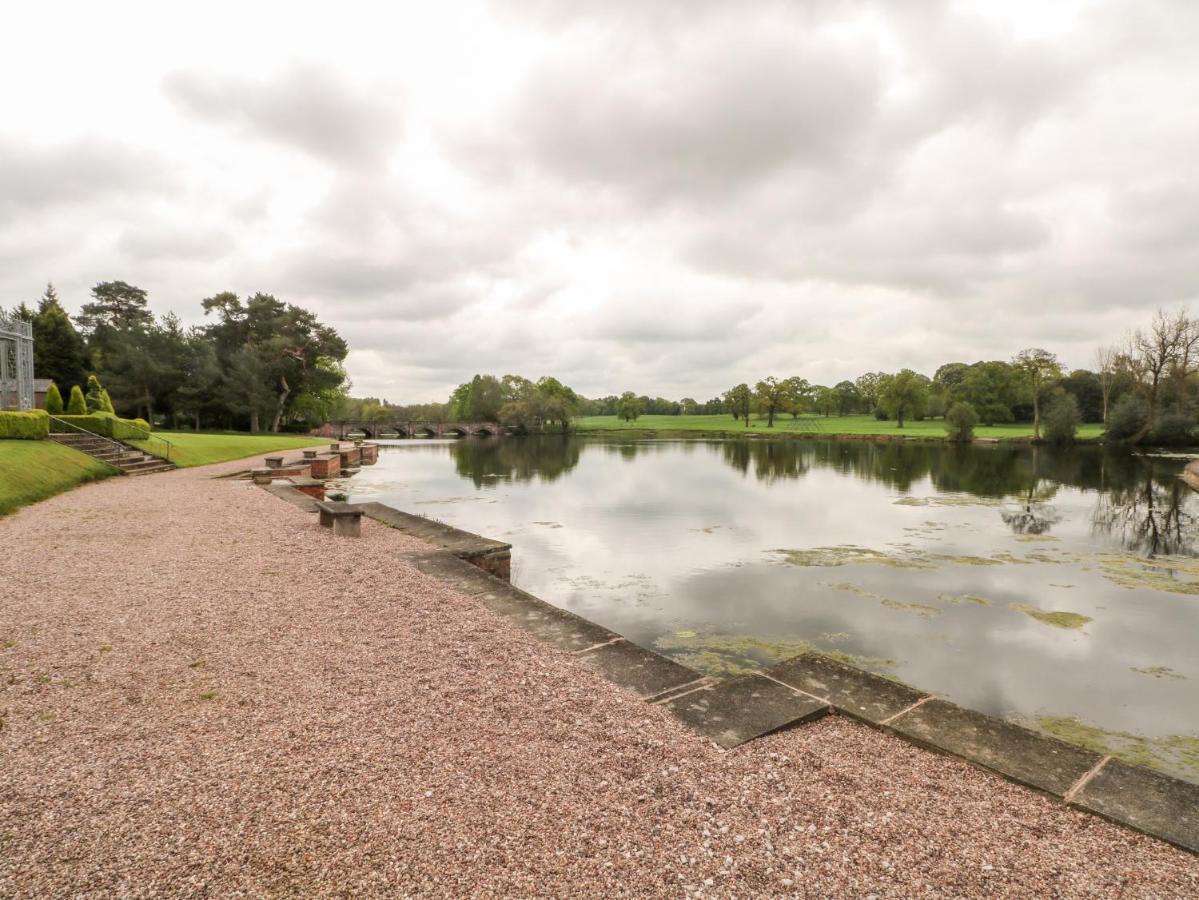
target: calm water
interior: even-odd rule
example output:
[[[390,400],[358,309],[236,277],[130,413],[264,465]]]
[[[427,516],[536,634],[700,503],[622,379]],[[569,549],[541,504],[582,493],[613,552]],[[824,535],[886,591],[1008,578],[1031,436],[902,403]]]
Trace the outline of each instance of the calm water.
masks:
[[[1038,448],[781,441],[621,441],[573,438],[507,438],[493,441],[384,441],[379,463],[342,482],[353,500],[372,498],[513,544],[513,583],[709,674],[726,676],[815,647],[989,713],[1007,716],[1068,736],[1072,718],[1108,734],[1083,730],[1083,738],[1199,779],[1199,637],[1199,563],[1195,541],[1199,498],[1177,479],[1185,458],[1109,453],[1090,447],[1061,453]]]

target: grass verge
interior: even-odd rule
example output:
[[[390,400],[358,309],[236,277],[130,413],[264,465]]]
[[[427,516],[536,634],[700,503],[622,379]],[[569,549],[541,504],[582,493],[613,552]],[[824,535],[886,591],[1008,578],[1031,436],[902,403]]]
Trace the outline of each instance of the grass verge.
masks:
[[[310,436],[281,434],[207,433],[156,431],[155,435],[171,442],[173,446],[171,461],[181,468],[205,465],[243,458],[261,453],[330,444],[330,439]],[[162,450],[160,446],[146,446],[147,452]]]
[[[879,421],[868,415],[792,418],[788,414],[776,418],[773,428],[768,427],[765,418],[752,417],[748,429],[744,422],[734,420],[730,414],[717,415],[671,416],[646,415],[633,422],[626,422],[614,416],[580,417],[573,422],[578,433],[620,432],[665,434],[702,433],[714,435],[794,436],[834,438],[838,436],[883,436],[891,438],[945,439],[946,433],[942,420],[907,421],[901,430],[894,421]],[[993,426],[978,426],[975,430],[975,437],[1004,440],[1026,440],[1033,435],[1032,423],[1013,423]],[[1093,440],[1102,436],[1102,424],[1081,425],[1077,434],[1080,440]]]
[[[101,479],[117,474],[115,468],[69,448],[46,440],[0,440],[0,516],[9,514],[24,506],[50,497],[84,483]]]

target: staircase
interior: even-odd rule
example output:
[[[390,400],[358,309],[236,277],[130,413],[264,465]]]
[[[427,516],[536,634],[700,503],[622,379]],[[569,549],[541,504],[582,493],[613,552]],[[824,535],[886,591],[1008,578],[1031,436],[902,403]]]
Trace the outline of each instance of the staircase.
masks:
[[[165,460],[111,439],[85,433],[50,433],[49,439],[83,453],[93,458],[118,468],[123,475],[138,476],[173,470],[177,466]]]

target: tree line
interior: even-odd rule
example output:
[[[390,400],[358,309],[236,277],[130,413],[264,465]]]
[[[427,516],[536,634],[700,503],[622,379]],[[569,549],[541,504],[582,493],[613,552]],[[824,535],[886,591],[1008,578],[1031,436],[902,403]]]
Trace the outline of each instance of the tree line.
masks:
[[[52,380],[60,396],[94,377],[103,383],[116,414],[142,418],[151,424],[260,431],[307,430],[326,421],[349,387],[343,364],[348,346],[333,328],[320,322],[313,313],[261,292],[244,298],[226,291],[200,301],[209,324],[185,328],[173,312],[157,317],[150,311],[147,291],[122,281],[98,282],[74,319],[65,311],[52,284],[34,306],[22,303],[10,314],[33,323],[35,375]]]

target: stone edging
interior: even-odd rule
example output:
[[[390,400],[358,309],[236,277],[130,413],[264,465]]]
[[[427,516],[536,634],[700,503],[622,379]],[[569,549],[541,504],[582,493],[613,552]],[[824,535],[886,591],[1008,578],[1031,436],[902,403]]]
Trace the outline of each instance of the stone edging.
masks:
[[[689,727],[727,750],[755,738],[837,712],[936,752],[962,759],[1063,801],[1072,808],[1089,812],[1199,854],[1199,786],[1140,766],[1131,765],[990,716],[969,710],[921,691],[815,653],[802,654],[763,670],[718,682],[653,651],[634,644],[612,631],[510,585],[510,545],[373,502],[358,504],[366,516],[433,545],[438,549],[404,555],[413,566],[466,594],[550,646],[573,653],[581,663],[644,700],[665,707]],[[283,481],[262,488],[306,511],[316,512],[314,499]]]

